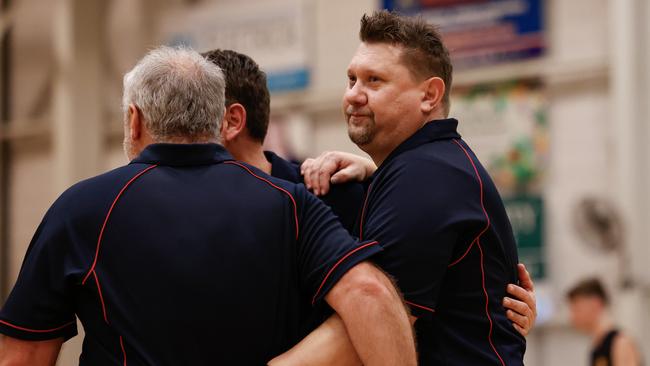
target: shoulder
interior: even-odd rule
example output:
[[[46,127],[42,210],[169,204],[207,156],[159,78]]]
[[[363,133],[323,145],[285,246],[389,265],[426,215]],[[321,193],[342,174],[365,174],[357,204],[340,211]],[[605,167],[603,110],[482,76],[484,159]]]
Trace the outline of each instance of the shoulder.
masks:
[[[635,351],[636,349],[635,343],[633,339],[629,336],[623,332],[619,332],[614,338],[612,342],[612,348],[614,352],[619,351],[627,352],[630,351]]]
[[[58,197],[45,214],[33,237],[28,250],[28,254],[45,250],[58,253],[70,252],[73,242],[81,245],[74,244],[75,249],[91,247],[84,244],[93,242],[93,240],[73,240],[73,238],[90,238],[97,234],[93,229],[99,227],[113,201],[119,192],[130,179],[144,169],[146,169],[147,165],[134,166],[128,165],[91,178],[83,180],[71,186]]]
[[[302,199],[306,193],[306,189],[303,184],[297,183],[270,175],[252,165],[241,162],[234,161],[227,165],[232,165],[235,169],[239,169],[244,174],[261,185],[267,186],[271,189],[281,192],[295,202]]]
[[[614,338],[612,344],[612,356],[614,360],[620,360],[616,363],[631,364],[638,364],[639,360],[639,354],[635,343],[633,339],[629,336],[623,332],[619,332]]]
[[[455,146],[449,145],[454,142],[446,142],[442,154],[431,153],[417,148],[402,154],[391,161],[376,177],[369,189],[368,212],[382,212],[386,219],[396,220],[416,217],[427,216],[429,220],[444,223],[468,220],[480,220],[484,217],[480,201],[481,184],[466,157],[462,160],[464,153]]]
[[[297,183],[277,176],[272,174],[268,174],[260,169],[252,165],[242,162],[236,161],[232,161],[227,163],[229,165],[237,167],[251,177],[265,183],[270,184],[286,189],[294,189],[297,185]],[[288,164],[290,162],[285,162]],[[278,159],[282,160],[281,158]]]
[[[450,156],[432,153],[418,149],[414,149],[397,157],[386,166],[376,177],[376,182],[372,184],[379,188],[395,190],[407,195],[412,195],[425,191],[435,196],[440,194],[451,195],[457,193],[462,194],[468,190],[477,187],[476,176],[467,162],[459,159],[457,155]]]
[[[127,184],[140,173],[144,173],[153,166],[146,164],[130,164],[81,181],[73,185],[64,191],[53,204],[52,209],[60,209],[64,210],[68,213],[72,213],[97,203],[112,199]]]
[[[445,173],[455,175],[473,176],[471,168],[471,159],[465,147],[461,143],[456,140],[441,140],[424,144],[401,154],[388,163],[386,167],[387,171],[400,172],[417,173],[426,178],[440,177],[440,175]]]
[[[277,178],[283,179],[295,183],[302,183],[302,177],[300,173],[300,165],[296,163],[286,160],[282,158],[276,154],[270,151],[265,151],[264,153],[267,160],[271,163],[272,167],[271,175]]]

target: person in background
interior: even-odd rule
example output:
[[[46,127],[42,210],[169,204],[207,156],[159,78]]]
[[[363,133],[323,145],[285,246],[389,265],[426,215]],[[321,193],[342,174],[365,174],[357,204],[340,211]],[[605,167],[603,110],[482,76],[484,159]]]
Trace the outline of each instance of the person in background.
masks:
[[[616,328],[609,315],[609,297],[601,281],[596,278],[589,278],[578,283],[568,291],[567,296],[569,302],[571,323],[576,329],[589,335],[592,340],[592,346],[590,361],[590,366],[641,366],[640,354],[631,337]]]

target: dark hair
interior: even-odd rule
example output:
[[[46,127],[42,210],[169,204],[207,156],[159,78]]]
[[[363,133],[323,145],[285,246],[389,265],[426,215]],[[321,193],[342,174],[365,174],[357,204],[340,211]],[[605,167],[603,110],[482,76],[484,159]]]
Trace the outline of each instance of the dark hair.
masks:
[[[435,76],[441,77],[445,84],[445,92],[443,98],[446,114],[449,110],[449,98],[451,87],[453,70],[448,51],[444,44],[436,27],[426,22],[420,17],[408,17],[392,12],[382,10],[374,12],[370,15],[364,15],[361,19],[361,25],[359,35],[361,41],[367,43],[387,43],[401,46],[403,50],[401,59],[416,79],[423,79]]]
[[[220,67],[224,74],[226,82],[225,96],[226,100],[226,108],[234,103],[239,103],[243,105],[246,111],[246,126],[251,137],[263,142],[268,130],[270,107],[270,97],[265,73],[261,70],[256,62],[248,56],[231,50],[213,50],[201,54],[207,59]]]
[[[601,299],[605,304],[609,304],[609,298],[607,293],[601,281],[596,278],[590,278],[582,281],[577,284],[567,292],[567,297],[570,301],[574,300],[579,297],[596,297]]]

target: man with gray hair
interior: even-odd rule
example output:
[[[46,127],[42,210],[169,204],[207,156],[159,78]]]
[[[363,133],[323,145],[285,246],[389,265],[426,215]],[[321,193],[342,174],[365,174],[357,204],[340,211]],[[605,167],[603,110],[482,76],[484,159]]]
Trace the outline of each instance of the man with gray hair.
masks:
[[[412,331],[401,298],[389,279],[366,260],[381,250],[376,241],[357,242],[348,235],[329,210],[303,187],[270,177],[253,167],[234,161],[218,141],[219,125],[224,113],[224,80],[220,69],[193,51],[163,47],[148,53],[124,79],[125,150],[131,162],[125,166],[81,182],[64,192],[49,209],[33,238],[14,289],[0,313],[0,365],[53,365],[63,342],[76,335],[76,316],[86,331],[80,365],[257,365],[266,363],[298,342],[303,305],[307,298],[315,306],[325,301],[338,313],[307,337],[309,343],[326,341],[329,349],[339,347],[347,352],[353,344],[361,362],[367,365],[416,365],[416,357]],[[333,328],[346,330],[347,337],[328,338]],[[337,364],[355,360],[336,359]]]

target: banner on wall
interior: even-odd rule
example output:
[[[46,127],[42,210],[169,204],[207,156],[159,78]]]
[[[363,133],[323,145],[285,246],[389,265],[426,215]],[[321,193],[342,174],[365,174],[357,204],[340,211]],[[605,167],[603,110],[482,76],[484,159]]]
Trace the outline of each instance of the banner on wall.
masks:
[[[546,262],[544,250],[544,202],[542,196],[535,194],[524,194],[504,197],[503,202],[510,220],[518,247],[519,261],[526,264],[527,269],[534,279],[543,279],[546,275]]]
[[[445,43],[450,51],[454,66],[459,68],[532,58],[542,55],[545,49],[543,15],[543,0],[383,0],[383,8],[390,10],[394,10],[404,14],[421,14],[427,21],[439,26]]]
[[[518,244],[520,261],[526,264],[533,277],[539,279],[544,278],[546,270],[544,231],[544,219],[543,180],[547,168],[549,152],[549,133],[547,121],[547,104],[543,84],[537,79],[532,79],[461,88],[454,90],[451,101],[452,109],[450,115],[459,119],[459,131],[463,137],[471,146],[492,177],[504,199],[504,203]]]
[[[310,81],[310,71],[308,59],[307,36],[310,22],[307,18],[306,6],[302,0],[253,0],[239,1],[223,0],[196,7],[183,15],[176,14],[168,20],[169,24],[163,32],[167,43],[173,45],[186,44],[200,51],[215,49],[230,49],[248,55],[254,59],[267,74],[268,84],[270,91],[293,91],[308,88]]]

